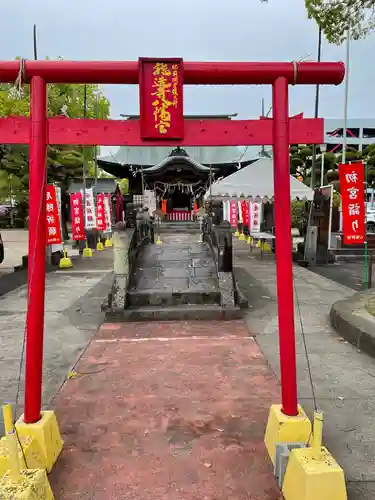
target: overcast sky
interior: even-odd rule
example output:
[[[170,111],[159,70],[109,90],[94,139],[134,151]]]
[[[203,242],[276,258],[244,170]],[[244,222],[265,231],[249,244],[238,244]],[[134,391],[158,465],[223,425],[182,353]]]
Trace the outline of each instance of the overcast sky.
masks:
[[[85,60],[136,60],[139,56],[158,57],[182,56],[185,60],[244,61],[280,61],[297,59],[308,53],[310,59],[316,58],[317,26],[307,19],[303,0],[269,0],[268,5],[256,0],[23,0],[3,0],[0,36],[0,59],[13,59],[16,55],[32,59],[32,25],[37,23],[39,58],[61,56],[66,59]],[[190,87],[185,90],[185,113],[237,113],[243,118],[259,116],[262,96],[270,104],[270,87]],[[358,118],[375,118],[375,66],[374,61],[375,35],[364,41],[352,42],[349,117]],[[131,114],[139,113],[138,92],[137,87],[107,86],[105,92],[111,103],[112,118],[118,118],[120,113]],[[323,87],[321,95],[320,115],[327,118],[340,118],[343,113],[343,87]],[[314,87],[296,87],[291,90],[290,113],[304,112],[308,116],[312,116],[314,107]],[[346,47],[337,47],[324,43],[322,60],[344,60]]]

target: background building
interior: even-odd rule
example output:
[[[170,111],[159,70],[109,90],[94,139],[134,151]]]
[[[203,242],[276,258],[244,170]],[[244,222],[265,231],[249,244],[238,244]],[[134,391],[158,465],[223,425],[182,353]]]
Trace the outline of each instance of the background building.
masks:
[[[347,126],[347,131],[346,135],[347,139],[347,146],[361,151],[369,145],[375,143],[375,118],[373,119],[348,119]],[[344,138],[343,119],[325,119],[325,142],[328,152],[341,153]]]

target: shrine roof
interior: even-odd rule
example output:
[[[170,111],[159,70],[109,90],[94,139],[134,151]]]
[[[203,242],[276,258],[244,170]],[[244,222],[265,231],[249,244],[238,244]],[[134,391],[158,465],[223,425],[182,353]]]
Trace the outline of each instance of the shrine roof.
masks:
[[[232,147],[188,147],[183,149],[193,161],[203,166],[231,164],[236,164],[252,160],[258,156],[259,148],[254,146],[246,148]],[[119,148],[116,152],[98,158],[98,163],[113,164],[124,166],[128,165],[150,167],[158,165],[169,157],[174,149],[174,147],[164,147],[160,146],[146,147],[128,147],[124,146]]]

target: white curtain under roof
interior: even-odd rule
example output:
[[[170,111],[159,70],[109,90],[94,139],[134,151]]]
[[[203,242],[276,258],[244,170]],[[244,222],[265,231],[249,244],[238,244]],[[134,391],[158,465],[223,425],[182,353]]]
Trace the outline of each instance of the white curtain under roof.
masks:
[[[211,193],[213,198],[230,198],[243,197],[252,199],[273,200],[274,194],[273,159],[269,158],[261,158],[253,163],[218,181],[212,184],[211,189],[204,195],[207,199]],[[312,200],[314,195],[314,191],[294,177],[290,175],[291,199]]]

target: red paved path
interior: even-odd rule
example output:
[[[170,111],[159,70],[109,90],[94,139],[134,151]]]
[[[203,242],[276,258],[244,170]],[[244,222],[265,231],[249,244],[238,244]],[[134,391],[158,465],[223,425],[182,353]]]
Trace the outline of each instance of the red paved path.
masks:
[[[265,425],[270,405],[279,400],[278,384],[254,340],[250,338],[243,321],[227,322],[206,322],[104,325],[94,339],[76,369],[83,375],[67,382],[56,399],[55,406],[65,444],[63,452],[51,475],[51,483],[57,500],[216,500],[276,500],[281,499],[263,443]]]

